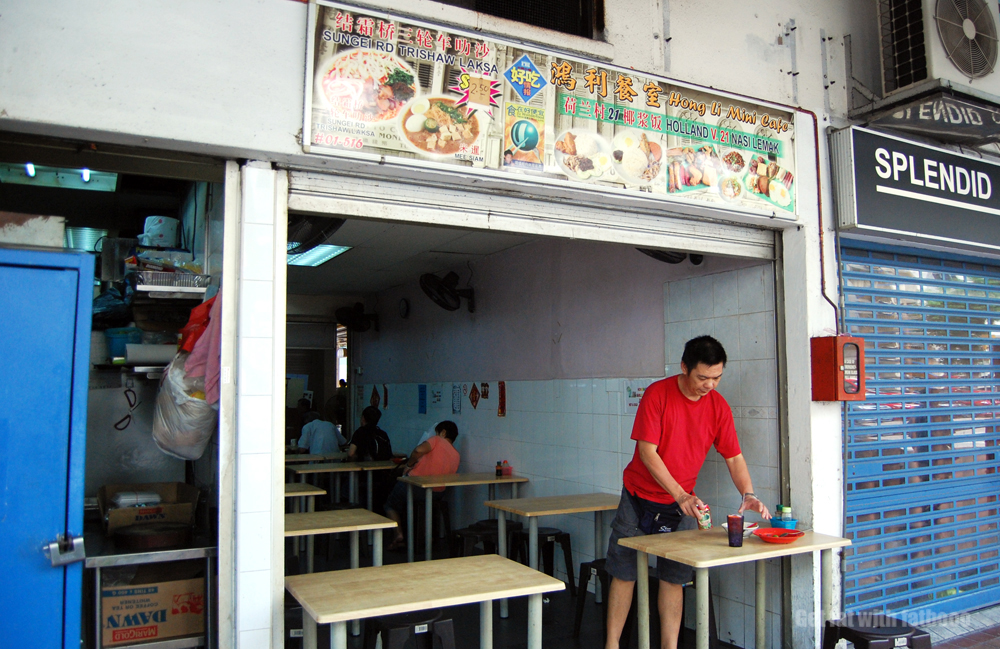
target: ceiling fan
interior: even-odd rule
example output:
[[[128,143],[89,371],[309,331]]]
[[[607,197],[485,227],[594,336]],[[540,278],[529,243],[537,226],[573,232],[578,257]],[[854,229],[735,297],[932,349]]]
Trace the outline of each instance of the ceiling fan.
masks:
[[[288,244],[287,255],[297,255],[305,253],[319,245],[326,243],[329,239],[347,220],[342,218],[332,218],[315,215],[288,215]]]
[[[469,313],[475,313],[474,289],[470,287],[462,289],[457,288],[459,277],[457,273],[451,271],[441,278],[433,274],[424,274],[420,276],[420,287],[427,296],[439,306],[450,311],[457,311],[461,304],[461,298],[466,298]]]

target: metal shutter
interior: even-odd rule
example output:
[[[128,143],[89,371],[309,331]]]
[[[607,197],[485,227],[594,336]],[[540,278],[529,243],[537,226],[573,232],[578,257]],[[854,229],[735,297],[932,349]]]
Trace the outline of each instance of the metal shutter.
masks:
[[[848,403],[847,416],[846,529],[854,544],[846,554],[845,607],[850,612],[904,612],[915,617],[971,610],[1000,601],[998,558],[998,494],[1000,490],[997,449],[1000,424],[1000,267],[878,250],[845,247],[842,258],[847,323],[850,334],[865,337],[867,401]]]

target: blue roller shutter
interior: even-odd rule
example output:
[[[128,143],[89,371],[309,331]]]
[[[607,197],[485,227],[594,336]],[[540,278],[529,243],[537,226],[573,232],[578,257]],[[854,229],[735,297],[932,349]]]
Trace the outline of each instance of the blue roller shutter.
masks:
[[[844,247],[842,261],[848,332],[865,338],[867,401],[849,403],[847,410],[846,530],[853,543],[846,557],[845,608],[851,612],[906,612],[914,615],[943,614],[969,610],[1000,602],[1000,573],[998,569],[1000,480],[997,448],[1000,431],[1000,266],[882,250]]]

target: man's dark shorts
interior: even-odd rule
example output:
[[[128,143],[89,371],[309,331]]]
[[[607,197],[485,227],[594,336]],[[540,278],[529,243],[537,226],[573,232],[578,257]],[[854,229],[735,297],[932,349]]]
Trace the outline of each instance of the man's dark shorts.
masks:
[[[637,567],[636,550],[619,545],[619,539],[644,535],[639,526],[641,513],[638,509],[640,500],[623,489],[618,509],[613,522],[606,562],[606,569],[609,574],[621,580],[634,582],[637,578]],[[656,574],[659,580],[674,584],[684,584],[692,581],[693,569],[689,566],[670,560],[657,557]],[[666,521],[672,532],[698,528],[696,520],[689,516],[685,516],[676,504],[668,509]]]

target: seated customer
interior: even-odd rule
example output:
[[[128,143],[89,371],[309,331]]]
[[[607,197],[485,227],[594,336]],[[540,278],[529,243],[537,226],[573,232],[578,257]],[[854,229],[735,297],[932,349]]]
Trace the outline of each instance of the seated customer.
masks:
[[[309,454],[325,454],[337,452],[347,442],[332,423],[322,420],[319,414],[313,411],[305,413],[303,420],[307,423],[302,427],[301,436],[298,441],[298,447],[308,449]]]
[[[347,451],[349,461],[375,460],[380,461],[391,460],[393,456],[390,441],[386,432],[381,429],[377,425],[381,417],[381,412],[375,406],[368,406],[362,411],[361,420],[361,426],[354,433],[350,441]]]
[[[457,425],[451,421],[442,421],[435,428],[436,435],[416,447],[407,462],[407,468],[403,475],[422,476],[420,475],[445,475],[457,473],[461,456],[453,446],[458,434]],[[407,485],[397,481],[385,502],[384,508],[387,516],[398,524],[394,541],[389,546],[390,551],[402,549],[405,545],[401,523],[402,521],[401,512],[405,511]],[[434,499],[440,501],[445,490],[444,486],[433,489]]]

